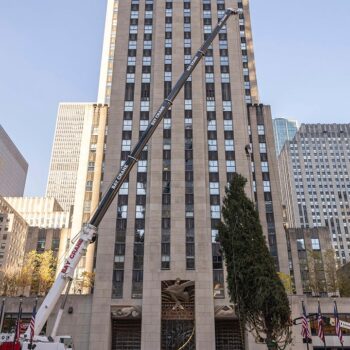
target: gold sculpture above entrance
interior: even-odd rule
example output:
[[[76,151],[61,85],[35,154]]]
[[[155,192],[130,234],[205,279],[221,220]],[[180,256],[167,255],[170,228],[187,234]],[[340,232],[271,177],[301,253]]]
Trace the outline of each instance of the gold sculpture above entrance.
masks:
[[[189,302],[190,298],[190,293],[186,288],[194,286],[194,281],[183,281],[182,282],[180,278],[177,278],[174,284],[167,286],[164,290],[163,288],[163,293],[167,294],[171,297],[174,302],[175,300],[175,304],[172,309],[175,311],[177,309],[184,310],[184,308],[181,303],[182,302]]]
[[[176,280],[172,280],[162,281],[162,319],[179,319],[179,317],[182,319],[189,319],[189,320],[194,318],[194,300],[195,294],[194,281],[184,280],[177,278]]]
[[[162,350],[180,350],[178,349],[194,350],[195,348],[195,282],[188,280],[182,280],[178,278],[175,280],[170,280],[162,281],[161,289],[162,293],[162,327],[161,336]]]

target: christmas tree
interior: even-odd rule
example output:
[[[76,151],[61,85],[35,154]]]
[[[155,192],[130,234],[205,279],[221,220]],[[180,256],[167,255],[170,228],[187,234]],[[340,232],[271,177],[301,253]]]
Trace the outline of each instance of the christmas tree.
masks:
[[[221,244],[226,264],[228,289],[231,299],[235,306],[236,313],[240,320],[242,326],[252,331],[260,342],[264,341],[269,349],[282,349],[291,342],[290,321],[291,313],[287,295],[283,285],[277,274],[274,262],[269,252],[260,222],[258,213],[253,203],[246,195],[244,190],[247,180],[239,174],[235,174],[231,182],[227,187],[222,209],[222,220],[219,226],[219,240]]]

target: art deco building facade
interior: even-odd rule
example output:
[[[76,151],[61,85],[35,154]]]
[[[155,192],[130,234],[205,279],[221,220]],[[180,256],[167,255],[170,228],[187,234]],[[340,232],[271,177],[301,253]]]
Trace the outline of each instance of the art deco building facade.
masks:
[[[247,194],[256,201],[270,250],[279,269],[288,273],[287,248],[283,229],[278,175],[270,109],[258,103],[248,1],[224,0],[132,0],[119,2],[118,12],[109,12],[116,22],[115,46],[111,76],[110,105],[103,191],[107,188],[164,98],[227,7],[244,8],[244,14],[229,20],[201,63],[186,84],[147,147],[100,225],[96,258],[96,279],[94,289],[90,330],[90,349],[177,349],[188,340],[188,349],[223,349],[225,342],[242,349],[240,333],[225,285],[226,274],[219,244],[216,240],[221,205],[227,183],[235,172],[241,173],[248,179]],[[184,310],[170,298],[174,289],[181,293]]]
[[[343,264],[350,260],[350,238],[349,234],[350,218],[350,132],[350,124],[302,124],[294,139],[286,143],[279,157],[283,203],[286,207],[286,214],[289,227],[298,228],[308,228],[324,226],[328,227],[331,240],[339,261]]]
[[[2,126],[0,124],[0,195],[4,197],[5,196],[23,196],[25,184],[28,168],[28,164],[20,152],[7,134]]]
[[[283,147],[284,143],[288,140],[292,140],[296,133],[299,127],[299,123],[297,121],[284,118],[274,118],[273,121],[274,134],[275,140],[277,157],[279,155]]]

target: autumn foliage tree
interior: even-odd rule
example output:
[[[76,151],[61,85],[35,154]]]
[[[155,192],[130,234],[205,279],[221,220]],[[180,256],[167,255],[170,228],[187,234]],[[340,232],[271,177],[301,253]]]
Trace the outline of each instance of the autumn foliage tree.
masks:
[[[53,284],[54,280],[57,261],[52,251],[47,251],[40,253],[33,251],[26,254],[22,266],[15,268],[8,268],[0,270],[0,294],[8,296],[31,295],[45,295]]]
[[[264,341],[269,349],[285,348],[291,341],[290,321],[291,313],[287,296],[283,284],[277,274],[273,260],[269,252],[254,203],[247,197],[244,190],[246,179],[240,175],[235,174],[231,183],[226,189],[226,195],[223,202],[222,213],[223,218],[219,226],[219,240],[222,246],[228,274],[227,280],[229,293],[232,301],[236,306],[235,310],[242,325],[255,333],[257,339]]]

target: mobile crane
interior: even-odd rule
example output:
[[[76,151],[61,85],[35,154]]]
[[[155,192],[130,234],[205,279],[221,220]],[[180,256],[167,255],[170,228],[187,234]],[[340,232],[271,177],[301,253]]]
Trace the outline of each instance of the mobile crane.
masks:
[[[237,15],[241,13],[241,9],[234,9],[228,8],[211,33],[194,56],[191,61],[157,111],[139,140],[133,149],[101,200],[95,211],[89,220],[84,226],[78,235],[78,239],[70,251],[62,269],[37,312],[35,321],[34,340],[36,350],[59,350],[72,349],[72,345],[65,346],[64,342],[66,338],[62,337],[43,337],[39,336],[41,331],[67,284],[73,277],[74,271],[87,248],[89,244],[96,240],[97,228],[116,195],[135,164],[138,161],[142,151],[150,139],[163,118],[172,105],[183,86],[207,51],[212,42],[219,32],[224,26],[231,15]],[[22,339],[22,350],[33,348],[30,344],[30,331],[28,328]],[[57,321],[54,329],[57,330]]]

